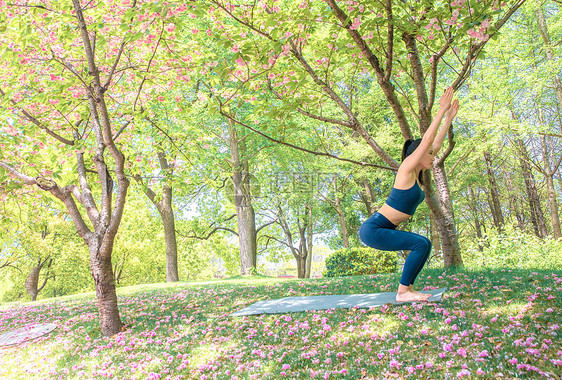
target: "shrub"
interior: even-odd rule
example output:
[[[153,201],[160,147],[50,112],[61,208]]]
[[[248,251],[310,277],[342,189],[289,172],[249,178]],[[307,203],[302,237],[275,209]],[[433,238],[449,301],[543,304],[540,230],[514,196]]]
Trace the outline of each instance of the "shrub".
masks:
[[[323,274],[324,277],[332,277],[358,275],[395,272],[397,257],[395,252],[387,251],[379,251],[371,248],[363,247],[352,247],[354,248],[342,249],[335,251],[326,258],[326,270]]]
[[[467,268],[503,268],[526,269],[546,269],[557,270],[562,267],[562,239],[556,240],[550,237],[544,239],[540,239],[533,235],[524,233],[515,229],[506,228],[505,233],[499,233],[493,229],[489,229],[487,235],[480,242],[483,248],[483,252],[478,250],[478,241],[469,241],[465,242],[466,248],[463,253],[463,262]]]

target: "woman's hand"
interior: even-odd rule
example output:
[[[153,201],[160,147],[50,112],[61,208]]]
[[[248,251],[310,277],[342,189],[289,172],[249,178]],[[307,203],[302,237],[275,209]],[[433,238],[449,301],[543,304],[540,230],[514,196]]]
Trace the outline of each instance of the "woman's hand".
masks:
[[[454,91],[452,87],[448,87],[445,91],[441,97],[439,102],[440,108],[440,110],[445,111],[446,111],[450,108],[452,99],[454,94]]]
[[[457,113],[459,108],[459,103],[458,99],[455,99],[452,103],[450,107],[446,113],[446,120],[451,121],[453,120]]]

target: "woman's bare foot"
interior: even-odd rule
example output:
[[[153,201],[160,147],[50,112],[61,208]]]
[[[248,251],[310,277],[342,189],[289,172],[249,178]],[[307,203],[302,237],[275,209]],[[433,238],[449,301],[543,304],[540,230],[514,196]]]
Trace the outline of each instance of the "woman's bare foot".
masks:
[[[422,301],[426,301],[430,296],[431,298],[431,294],[427,294],[418,292],[412,292],[408,290],[409,291],[402,292],[398,292],[396,296],[396,301],[399,302],[405,302]]]
[[[408,291],[414,293],[418,295],[422,295],[424,296],[428,294],[424,293],[422,293],[413,289],[413,285],[411,285],[408,287]],[[428,298],[432,295],[428,295],[429,297]]]

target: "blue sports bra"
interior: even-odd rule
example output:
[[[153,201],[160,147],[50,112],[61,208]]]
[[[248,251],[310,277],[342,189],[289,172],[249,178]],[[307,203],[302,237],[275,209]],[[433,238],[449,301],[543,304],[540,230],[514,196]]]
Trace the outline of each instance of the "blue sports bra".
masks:
[[[409,215],[413,215],[419,205],[425,198],[425,193],[420,187],[416,180],[414,184],[410,189],[397,189],[393,187],[387,200],[386,199],[386,204],[395,209],[399,211]]]

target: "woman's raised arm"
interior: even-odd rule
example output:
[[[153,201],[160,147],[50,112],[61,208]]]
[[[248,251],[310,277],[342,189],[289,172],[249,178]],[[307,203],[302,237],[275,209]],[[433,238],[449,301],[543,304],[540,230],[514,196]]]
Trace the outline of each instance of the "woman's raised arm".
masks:
[[[441,97],[439,103],[440,106],[430,126],[426,131],[422,138],[422,140],[414,152],[403,161],[402,165],[409,171],[414,169],[427,151],[434,146],[434,141],[441,122],[447,111],[450,107],[454,92],[452,87],[448,87]]]
[[[459,108],[459,103],[457,99],[455,99],[446,113],[444,125],[442,127],[439,131],[433,142],[433,154],[436,155],[438,151],[442,148],[443,143],[446,136],[453,120],[457,113]]]

